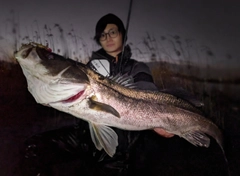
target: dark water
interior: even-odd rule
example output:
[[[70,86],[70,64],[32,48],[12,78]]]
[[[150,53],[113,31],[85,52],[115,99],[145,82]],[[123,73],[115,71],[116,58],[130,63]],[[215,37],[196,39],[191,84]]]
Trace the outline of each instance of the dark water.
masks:
[[[32,136],[46,132],[45,135],[50,137],[52,133],[47,132],[67,126],[71,127],[76,123],[76,119],[69,115],[57,111],[53,109],[36,104],[27,89],[25,79],[18,65],[9,65],[5,63],[1,63],[0,78],[1,78],[0,91],[0,137],[1,141],[0,150],[0,172],[2,176],[23,175],[63,175],[131,175],[146,175],[150,176],[189,175],[204,176],[209,175],[227,175],[229,167],[231,175],[239,175],[240,171],[240,140],[239,136],[240,114],[240,102],[236,99],[232,99],[228,95],[218,94],[219,92],[211,96],[211,103],[208,102],[209,96],[204,99],[207,103],[207,111],[212,115],[212,120],[222,128],[225,138],[225,151],[229,164],[227,168],[222,151],[212,138],[210,148],[195,147],[183,139],[176,136],[172,138],[168,139],[163,138],[151,131],[147,131],[141,132],[140,138],[130,153],[128,163],[122,165],[122,160],[112,162],[120,164],[122,169],[113,168],[111,162],[99,162],[93,159],[87,153],[81,152],[74,153],[58,150],[54,150],[55,145],[46,138],[43,141],[41,137],[30,138]],[[26,142],[30,141],[33,139],[37,147],[30,159],[25,157],[27,152],[29,153]],[[35,152],[40,155],[34,156]],[[60,135],[59,131],[56,135]]]

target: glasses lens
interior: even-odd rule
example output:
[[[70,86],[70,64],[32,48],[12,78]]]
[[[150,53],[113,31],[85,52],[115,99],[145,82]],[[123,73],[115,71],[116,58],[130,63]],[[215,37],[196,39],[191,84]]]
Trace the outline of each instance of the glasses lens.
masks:
[[[100,37],[101,42],[102,41],[106,40],[108,34],[109,36],[109,37],[113,38],[117,37],[119,32],[116,30],[111,30],[107,33],[102,33]]]
[[[118,33],[118,31],[116,30],[112,30],[108,32],[110,33],[109,34],[111,38],[113,38],[117,37]]]
[[[107,34],[106,33],[102,33],[100,37],[101,42],[102,41],[106,40]]]

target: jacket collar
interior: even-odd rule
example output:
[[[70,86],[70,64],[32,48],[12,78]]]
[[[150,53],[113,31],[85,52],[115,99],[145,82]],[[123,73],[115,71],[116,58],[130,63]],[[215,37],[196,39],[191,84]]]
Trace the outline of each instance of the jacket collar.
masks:
[[[107,59],[110,62],[115,62],[116,58],[106,53],[106,51],[102,48],[98,50],[97,51],[92,53],[92,59],[96,59],[103,58]],[[128,45],[125,47],[124,56],[125,57],[122,57],[122,52],[118,54],[118,63],[120,63],[121,61],[121,59],[123,59],[122,62],[122,63],[128,62],[126,61],[129,60],[131,56],[131,50],[129,46]]]

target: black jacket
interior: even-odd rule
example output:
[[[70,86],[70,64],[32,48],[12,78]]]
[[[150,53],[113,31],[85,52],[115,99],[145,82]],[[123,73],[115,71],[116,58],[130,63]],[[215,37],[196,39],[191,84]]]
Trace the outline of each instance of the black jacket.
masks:
[[[137,60],[131,59],[131,55],[132,55],[130,47],[127,45],[125,48],[124,52],[124,56],[122,58],[122,54],[121,52],[118,56],[119,59],[117,63],[115,61],[115,57],[112,56],[106,53],[104,49],[101,49],[97,51],[92,53],[92,56],[90,60],[87,64],[90,68],[94,69],[94,67],[91,62],[94,60],[105,59],[109,61],[110,65],[110,75],[114,76],[118,74],[119,73],[123,74],[127,74],[133,76],[135,84],[138,89],[145,90],[157,90],[157,88],[153,82],[153,80],[150,69],[149,68],[145,63],[136,61]]]

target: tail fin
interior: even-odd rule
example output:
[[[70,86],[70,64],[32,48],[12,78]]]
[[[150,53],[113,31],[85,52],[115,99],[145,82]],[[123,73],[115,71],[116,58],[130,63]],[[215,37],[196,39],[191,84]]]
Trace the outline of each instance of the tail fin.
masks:
[[[208,148],[210,144],[210,138],[206,135],[208,135],[214,138],[218,144],[222,151],[225,162],[228,170],[228,174],[229,176],[231,175],[230,173],[228,161],[224,150],[223,140],[223,136],[221,131],[216,125],[211,123],[210,127],[209,129],[205,131],[197,130],[193,130],[189,131],[182,135],[182,137],[192,144],[196,146],[199,146]]]

